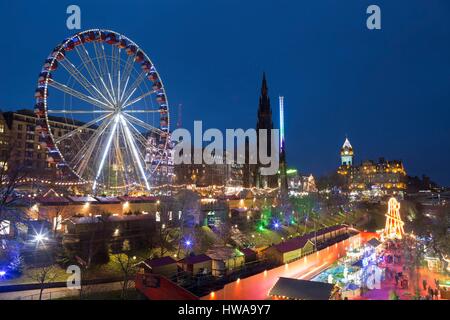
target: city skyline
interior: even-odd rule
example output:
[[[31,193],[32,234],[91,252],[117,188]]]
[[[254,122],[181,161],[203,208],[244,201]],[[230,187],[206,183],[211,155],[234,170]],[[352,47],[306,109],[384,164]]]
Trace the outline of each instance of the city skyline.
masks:
[[[450,125],[450,41],[450,4],[446,0],[350,1],[235,0],[159,1],[127,0],[60,2],[37,1],[0,3],[0,26],[5,30],[0,107],[0,300],[146,300],[150,303],[166,300],[164,313],[185,317],[278,316],[279,300],[416,300],[450,300]]]
[[[119,12],[108,6],[79,1],[82,12],[82,29],[101,25],[131,36],[145,48],[157,65],[165,84],[172,109],[172,127],[176,125],[178,104],[183,104],[183,126],[190,130],[194,120],[203,120],[205,127],[230,128],[249,128],[255,126],[262,71],[266,72],[276,128],[278,123],[277,99],[280,94],[285,97],[287,165],[318,176],[334,171],[339,163],[339,149],[347,135],[355,148],[356,162],[382,157],[403,160],[409,175],[426,174],[441,185],[450,185],[450,171],[445,165],[450,159],[448,144],[449,130],[446,121],[450,99],[448,88],[449,54],[448,31],[444,13],[449,4],[436,2],[424,5],[417,1],[392,4],[380,1],[384,13],[382,30],[377,33],[365,29],[365,4],[352,3],[344,8],[330,1],[300,6],[290,3],[273,4],[263,1],[258,5],[242,4],[234,9],[232,3],[222,4],[198,3],[191,6],[175,1],[158,5],[159,15],[152,16],[154,26],[163,25],[156,36],[151,32],[158,27],[150,28],[143,14],[135,10],[139,3],[124,8]],[[55,5],[35,17],[26,10],[47,5],[43,1],[32,4],[2,4],[2,11],[11,13],[2,22],[16,40],[14,44],[16,54],[1,53],[12,62],[4,67],[9,80],[4,86],[9,94],[0,100],[0,108],[4,111],[32,107],[36,78],[45,57],[61,39],[75,33],[65,28],[67,2]],[[24,19],[30,26],[40,24],[40,36],[22,37]],[[15,14],[25,16],[18,22],[9,20]],[[174,3],[187,10],[169,10]],[[131,25],[126,19],[136,15],[137,19]],[[419,22],[409,26],[408,18]],[[219,17],[211,12],[225,11]],[[162,23],[170,20],[170,26]]]

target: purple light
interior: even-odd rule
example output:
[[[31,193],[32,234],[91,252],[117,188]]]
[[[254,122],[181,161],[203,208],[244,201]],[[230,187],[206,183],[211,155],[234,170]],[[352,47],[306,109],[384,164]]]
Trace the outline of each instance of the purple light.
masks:
[[[277,230],[279,227],[279,223],[275,223],[274,226]]]
[[[0,277],[4,277],[6,275],[6,271],[1,270],[0,273]]]
[[[191,241],[190,240],[186,240],[185,243],[185,244],[188,248],[191,244]]]

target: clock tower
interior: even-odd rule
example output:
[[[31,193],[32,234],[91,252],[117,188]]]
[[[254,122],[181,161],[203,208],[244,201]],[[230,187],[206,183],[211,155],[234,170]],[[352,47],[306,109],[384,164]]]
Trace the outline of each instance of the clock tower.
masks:
[[[341,156],[341,165],[353,166],[353,156],[354,155],[352,146],[349,141],[347,137],[342,147],[340,152]]]

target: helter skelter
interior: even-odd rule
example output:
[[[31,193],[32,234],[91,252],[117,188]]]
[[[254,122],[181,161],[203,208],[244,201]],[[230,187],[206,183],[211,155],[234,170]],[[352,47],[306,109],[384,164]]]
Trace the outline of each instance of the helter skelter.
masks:
[[[400,212],[400,203],[395,199],[397,198],[391,197],[388,203],[388,211],[386,215],[386,221],[385,228],[383,234],[383,238],[394,239],[401,239],[404,234],[404,223],[401,219]]]
[[[38,86],[35,92],[35,113],[38,117],[36,129],[41,147],[47,151],[47,161],[58,169],[59,174],[65,177],[72,175],[91,186],[93,193],[108,192],[114,190],[118,193],[139,190],[146,191],[150,189],[150,177],[157,168],[168,146],[169,132],[169,110],[167,98],[163,83],[154,65],[144,51],[129,38],[110,30],[92,29],[75,34],[56,46],[45,61],[38,80]],[[150,135],[160,151],[157,155],[148,152]]]

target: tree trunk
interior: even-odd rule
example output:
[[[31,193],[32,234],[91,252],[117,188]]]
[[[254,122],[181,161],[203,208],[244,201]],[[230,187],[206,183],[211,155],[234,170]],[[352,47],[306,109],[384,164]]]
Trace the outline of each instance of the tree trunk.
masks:
[[[123,282],[122,291],[122,299],[124,300],[126,299],[126,295],[128,286],[128,276],[126,275]]]

